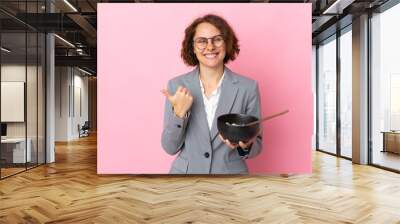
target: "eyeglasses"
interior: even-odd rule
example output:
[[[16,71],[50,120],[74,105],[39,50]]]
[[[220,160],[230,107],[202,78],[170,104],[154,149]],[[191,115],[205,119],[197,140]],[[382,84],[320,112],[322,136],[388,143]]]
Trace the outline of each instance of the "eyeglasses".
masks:
[[[209,38],[212,42],[211,43],[217,48],[222,46],[224,42],[224,39],[222,35],[217,35],[210,38],[200,37],[199,37],[194,40],[194,43],[195,47],[202,51],[203,50],[207,47]]]

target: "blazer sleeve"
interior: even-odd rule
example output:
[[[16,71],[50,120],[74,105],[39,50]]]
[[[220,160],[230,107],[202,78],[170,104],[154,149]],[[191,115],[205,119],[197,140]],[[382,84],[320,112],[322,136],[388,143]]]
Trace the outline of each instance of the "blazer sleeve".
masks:
[[[261,119],[261,108],[260,95],[259,90],[258,83],[255,81],[254,85],[250,92],[249,97],[248,103],[246,109],[246,114],[254,116],[260,119]],[[261,127],[261,131],[259,135],[256,138],[255,142],[251,145],[249,153],[247,158],[253,158],[260,154],[262,150],[262,138],[263,134],[262,129],[262,125]]]
[[[190,115],[189,111],[184,118],[181,118],[176,115],[170,102],[166,98],[165,102],[164,115],[163,128],[161,140],[161,144],[163,148],[168,154],[173,155],[177,153],[183,147],[186,129]],[[172,94],[176,91],[177,87],[173,85],[171,79],[168,83],[168,92]]]

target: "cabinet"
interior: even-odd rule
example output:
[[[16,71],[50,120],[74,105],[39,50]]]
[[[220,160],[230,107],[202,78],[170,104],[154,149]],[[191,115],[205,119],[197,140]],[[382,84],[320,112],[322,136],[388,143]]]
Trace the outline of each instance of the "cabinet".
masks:
[[[383,134],[383,152],[390,152],[400,154],[400,132],[397,132],[392,131],[388,132],[382,132]]]

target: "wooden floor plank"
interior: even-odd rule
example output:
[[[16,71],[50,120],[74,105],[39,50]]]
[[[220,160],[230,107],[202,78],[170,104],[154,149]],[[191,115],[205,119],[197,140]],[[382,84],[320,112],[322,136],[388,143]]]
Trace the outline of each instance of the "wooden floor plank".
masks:
[[[42,166],[0,181],[0,223],[212,223],[400,223],[400,175],[373,167],[352,164],[350,161],[341,159],[319,152],[313,152],[313,173],[309,175],[291,175],[287,176],[271,175],[240,176],[217,176],[209,177],[202,175],[179,176],[161,175],[96,175],[96,135],[76,141],[56,144],[56,163]]]

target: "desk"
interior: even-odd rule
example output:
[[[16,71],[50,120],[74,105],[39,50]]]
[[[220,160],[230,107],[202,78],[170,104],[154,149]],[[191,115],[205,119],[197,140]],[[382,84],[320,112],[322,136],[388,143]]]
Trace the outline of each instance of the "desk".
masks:
[[[1,153],[2,159],[5,159],[6,163],[20,163],[31,162],[31,148],[32,142],[30,138],[27,138],[27,146],[26,155],[25,152],[25,138],[8,138],[4,139],[1,139],[1,146],[2,144]],[[27,161],[25,161],[26,159],[27,157]]]
[[[390,131],[386,132],[380,132],[383,133],[383,148],[382,152],[390,152],[400,154],[400,132],[397,132]]]

